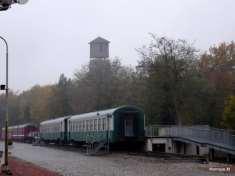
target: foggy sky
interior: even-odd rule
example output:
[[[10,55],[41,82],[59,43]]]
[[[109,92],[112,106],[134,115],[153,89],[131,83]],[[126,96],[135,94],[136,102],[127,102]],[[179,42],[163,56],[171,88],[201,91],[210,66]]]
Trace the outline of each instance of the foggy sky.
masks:
[[[148,34],[150,32],[162,36],[185,39],[195,43],[195,46],[203,51],[208,49],[212,45],[217,44],[218,42],[235,40],[235,0],[125,0],[72,0],[68,1],[54,0],[29,0],[29,3],[23,6],[17,5],[13,5],[11,9],[6,12],[0,12],[0,35],[5,37],[8,41],[10,49],[9,57],[10,61],[10,82],[9,87],[16,91],[21,91],[29,88],[36,84],[44,85],[54,83],[58,80],[60,73],[65,73],[66,76],[72,77],[74,72],[89,61],[89,49],[88,42],[99,36],[103,37],[111,41],[110,55],[112,58],[116,56],[121,57],[123,64],[135,66],[139,57],[135,50],[145,44],[149,43],[150,38]],[[1,82],[4,81],[5,72],[4,67],[4,45],[0,42],[0,74]]]

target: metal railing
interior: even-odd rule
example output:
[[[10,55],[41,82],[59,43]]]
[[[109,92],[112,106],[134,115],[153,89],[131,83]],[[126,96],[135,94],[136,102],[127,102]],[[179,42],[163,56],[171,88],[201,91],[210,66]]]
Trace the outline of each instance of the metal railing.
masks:
[[[146,137],[178,137],[193,140],[201,143],[205,143],[215,145],[219,145],[228,148],[235,149],[235,135],[232,135],[231,131],[228,131],[223,129],[211,128],[208,126],[166,126],[154,125],[146,128]]]

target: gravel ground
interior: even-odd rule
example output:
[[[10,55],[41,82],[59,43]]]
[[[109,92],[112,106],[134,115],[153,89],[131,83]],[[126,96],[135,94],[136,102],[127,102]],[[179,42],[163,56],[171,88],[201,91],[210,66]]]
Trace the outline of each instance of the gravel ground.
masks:
[[[14,143],[14,147],[10,150],[13,156],[17,157],[36,164],[40,166],[62,174],[66,176],[200,176],[220,176],[235,175],[235,173],[212,172],[207,170],[210,167],[217,167],[215,166],[224,167],[228,165],[213,163],[207,164],[203,164],[192,162],[169,161],[159,158],[140,156],[135,156],[124,154],[112,154],[104,156],[87,156],[79,151],[67,151],[59,149],[48,147],[34,146],[27,144],[18,143]]]

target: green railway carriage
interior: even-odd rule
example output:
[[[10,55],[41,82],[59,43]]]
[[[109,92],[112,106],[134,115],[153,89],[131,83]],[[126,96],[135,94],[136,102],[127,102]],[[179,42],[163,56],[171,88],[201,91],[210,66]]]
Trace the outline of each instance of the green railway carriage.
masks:
[[[50,142],[63,143],[67,143],[67,122],[70,117],[71,116],[65,116],[67,117],[63,117],[55,119],[44,121],[40,123],[40,139],[45,142]]]
[[[71,143],[76,142],[96,142],[107,141],[110,143],[117,143],[133,141],[136,142],[142,142],[144,139],[144,114],[142,110],[134,106],[122,106],[117,108],[100,111],[94,112],[78,115],[71,116],[68,120],[68,129],[67,138]]]

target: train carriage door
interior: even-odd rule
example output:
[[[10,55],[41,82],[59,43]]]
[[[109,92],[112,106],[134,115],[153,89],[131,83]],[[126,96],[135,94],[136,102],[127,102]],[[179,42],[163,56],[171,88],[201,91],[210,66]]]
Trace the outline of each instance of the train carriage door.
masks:
[[[64,142],[67,143],[67,142],[68,138],[67,140],[68,126],[68,119],[65,119],[64,122]]]
[[[125,137],[133,137],[134,135],[134,122],[133,117],[129,116],[127,116],[124,120],[124,133]]]

